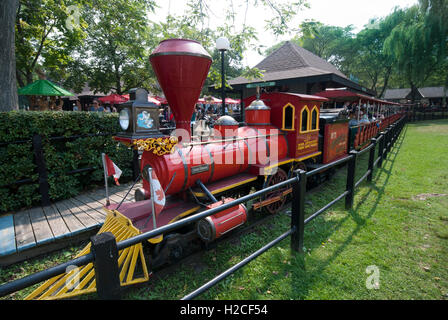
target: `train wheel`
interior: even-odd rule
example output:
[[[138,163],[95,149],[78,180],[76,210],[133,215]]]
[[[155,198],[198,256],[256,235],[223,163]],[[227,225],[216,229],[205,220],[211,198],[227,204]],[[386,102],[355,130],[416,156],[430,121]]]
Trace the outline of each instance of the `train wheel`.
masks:
[[[262,207],[264,211],[270,214],[275,214],[279,212],[283,207],[286,201],[287,196],[282,194],[288,190],[288,186],[281,188],[266,194],[263,198],[263,202],[264,201],[275,198],[279,198],[279,200]],[[287,173],[282,169],[278,168],[276,173],[270,176],[269,177],[263,187],[265,188],[279,183],[288,179]]]

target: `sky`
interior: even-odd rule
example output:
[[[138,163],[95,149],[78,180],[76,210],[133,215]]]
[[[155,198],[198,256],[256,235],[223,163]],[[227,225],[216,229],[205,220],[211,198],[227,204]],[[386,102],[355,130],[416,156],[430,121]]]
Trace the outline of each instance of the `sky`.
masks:
[[[297,26],[306,19],[313,19],[328,25],[344,27],[351,25],[355,26],[354,33],[358,32],[362,30],[364,25],[368,24],[370,19],[384,17],[391,13],[394,7],[399,7],[403,8],[411,6],[419,2],[417,0],[307,0],[311,7],[300,12],[291,24],[291,26]],[[269,18],[269,11],[260,7],[249,8],[247,21],[256,28],[260,44],[270,47],[281,41],[290,39],[293,35],[285,35],[278,38],[272,34],[264,30],[265,20]],[[157,2],[160,7],[156,10],[156,14],[149,17],[155,20],[159,21],[168,15],[168,13],[180,15],[186,10],[185,0],[166,0]],[[223,1],[209,0],[207,3],[210,7],[212,14],[210,21],[212,27],[224,21],[224,11],[222,5],[227,2]],[[258,54],[254,49],[244,53],[244,65],[252,67],[261,61],[264,57]],[[244,12],[243,0],[233,0],[234,5],[237,12]]]

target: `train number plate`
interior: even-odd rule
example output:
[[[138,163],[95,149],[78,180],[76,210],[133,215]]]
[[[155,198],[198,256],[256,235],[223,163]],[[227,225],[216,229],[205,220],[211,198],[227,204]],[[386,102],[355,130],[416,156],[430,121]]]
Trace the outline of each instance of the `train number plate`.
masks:
[[[209,165],[207,164],[202,164],[204,165],[200,165],[192,167],[191,168],[191,175],[199,174],[200,173],[209,171]]]

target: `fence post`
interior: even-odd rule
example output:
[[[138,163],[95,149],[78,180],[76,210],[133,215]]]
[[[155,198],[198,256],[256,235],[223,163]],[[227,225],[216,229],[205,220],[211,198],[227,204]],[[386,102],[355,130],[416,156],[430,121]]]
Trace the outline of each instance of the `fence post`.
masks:
[[[299,180],[293,184],[292,189],[293,187],[292,196],[293,198],[291,206],[291,228],[295,228],[295,232],[292,233],[291,238],[291,249],[297,252],[303,253],[304,239],[304,226],[305,214],[304,210],[306,187],[307,180],[306,171],[299,169],[296,173]]]
[[[346,191],[348,191],[348,194],[346,195],[345,202],[345,207],[347,211],[353,207],[354,191],[355,180],[356,164],[357,156],[358,152],[354,150],[353,149],[350,153],[351,157],[348,162],[347,171],[347,178]]]
[[[91,251],[95,257],[94,261],[95,277],[98,297],[102,300],[119,300],[121,296],[118,263],[118,251],[114,235],[110,232],[104,232],[91,237]]]
[[[377,166],[380,167],[382,166],[383,157],[384,145],[385,137],[385,133],[381,131],[380,136],[378,139],[380,139],[379,144],[379,146],[378,155],[380,159],[379,160]]]
[[[374,166],[375,154],[377,142],[377,140],[376,138],[372,138],[371,141],[373,145],[374,146],[370,149],[368,165],[368,170],[370,170],[370,172],[368,176],[367,177],[367,181],[371,182],[373,177]]]
[[[39,191],[41,195],[41,202],[42,206],[47,206],[51,204],[49,193],[49,187],[47,170],[44,156],[42,146],[42,137],[36,133],[33,137],[32,142],[34,153],[36,166],[37,166],[38,177],[39,187]]]
[[[388,150],[389,150],[388,146],[390,142],[390,128],[389,126],[386,130],[385,135],[384,148],[383,155],[383,159],[385,159],[387,158]]]
[[[387,152],[388,154],[391,150],[392,146],[394,142],[394,132],[395,124],[393,124],[389,129],[389,141],[387,149]]]

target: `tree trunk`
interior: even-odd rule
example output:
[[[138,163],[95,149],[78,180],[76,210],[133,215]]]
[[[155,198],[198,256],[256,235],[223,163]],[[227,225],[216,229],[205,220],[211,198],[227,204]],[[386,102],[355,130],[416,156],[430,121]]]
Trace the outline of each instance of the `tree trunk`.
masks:
[[[392,68],[393,67],[387,67],[384,79],[383,86],[381,92],[381,93],[377,96],[381,98],[383,95],[388,85],[388,82],[391,74]]]
[[[416,100],[416,93],[418,88],[417,87],[412,81],[410,81],[411,91],[411,103],[414,104]]]
[[[0,105],[0,111],[9,111],[14,109],[18,109],[18,102],[16,72],[15,47],[15,22],[19,0],[2,0],[0,3],[0,30],[3,30],[0,33]]]

